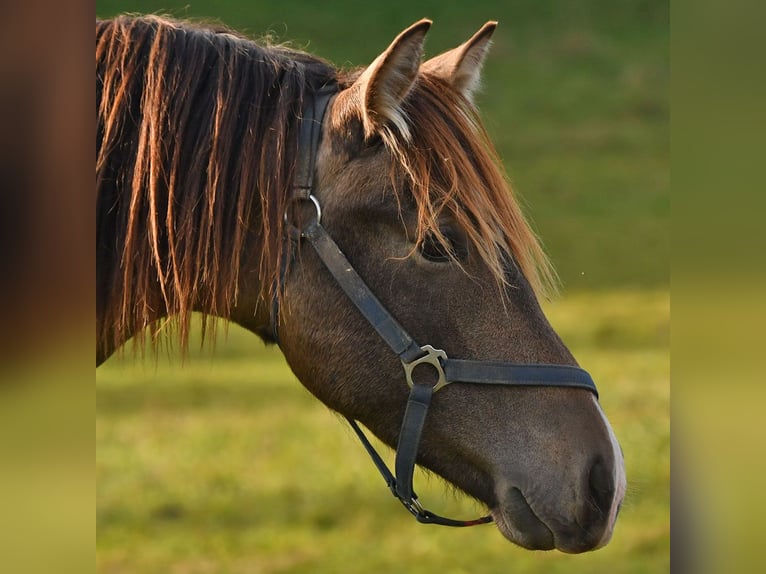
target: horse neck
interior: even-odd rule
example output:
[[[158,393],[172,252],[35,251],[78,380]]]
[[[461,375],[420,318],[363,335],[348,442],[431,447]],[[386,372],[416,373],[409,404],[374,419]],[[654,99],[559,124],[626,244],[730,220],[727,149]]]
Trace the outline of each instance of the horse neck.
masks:
[[[96,310],[98,340],[97,349],[97,364],[101,363],[132,337],[142,350],[148,340],[153,345],[164,334],[180,339],[184,350],[189,331],[189,318],[184,311],[178,316],[166,303],[171,284],[172,269],[166,273],[164,281],[160,279],[155,260],[166,261],[170,258],[165,249],[155,259],[148,249],[137,249],[129,256],[117,249],[107,247],[109,238],[121,236],[124,232],[117,229],[114,206],[112,190],[106,186],[99,189],[97,205],[97,246],[96,283],[97,287]],[[260,233],[253,231],[262,215],[256,206],[252,215],[254,222],[250,225],[241,249],[242,256],[238,262],[229,261],[224,263],[237,263],[239,268],[231,276],[236,278],[236,284],[228,290],[230,301],[207,296],[205,279],[210,271],[195,270],[193,274],[201,277],[192,293],[182,294],[189,299],[181,307],[202,315],[203,332],[209,335],[214,331],[212,319],[222,319],[234,322],[267,340],[273,339],[270,317],[271,303],[270,285],[264,284],[263,274],[260,270],[264,241]],[[125,296],[121,293],[130,287],[125,285],[124,265],[151,271],[146,275],[133,272],[141,288],[134,289],[138,294],[131,304],[134,315],[124,318],[125,310],[120,311],[115,308]],[[157,218],[157,233],[164,237],[169,232],[164,218]],[[117,200],[117,205],[132,204],[130,193]]]
[[[191,311],[235,321],[260,335],[268,326],[270,288],[278,268],[282,217],[293,164],[295,118],[299,116],[304,92],[330,82],[335,76],[334,68],[316,59],[280,48],[264,48],[224,35],[191,32],[185,40],[198,44],[194,53],[206,63],[184,60],[189,50],[153,60],[145,45],[154,38],[178,33],[177,26],[167,26],[156,18],[131,26],[131,33],[139,34],[141,28],[157,28],[142,41],[143,49],[134,52],[125,42],[106,42],[110,24],[101,25],[101,50],[97,50],[97,108],[99,112],[97,139],[97,322],[100,356],[106,356],[128,339],[169,315],[167,330],[176,327],[184,348],[188,334],[188,322]],[[162,93],[167,83],[151,83],[173,72],[163,67],[171,58],[177,66],[190,66],[189,73],[177,75],[176,93]],[[124,75],[125,62],[130,62],[134,72]],[[177,43],[165,42],[169,50]]]

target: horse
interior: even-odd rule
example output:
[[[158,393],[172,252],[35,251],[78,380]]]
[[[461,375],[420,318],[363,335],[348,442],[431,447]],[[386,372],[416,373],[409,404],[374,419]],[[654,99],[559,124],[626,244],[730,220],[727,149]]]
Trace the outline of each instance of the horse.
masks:
[[[217,318],[236,323],[281,350],[296,377],[321,402],[350,420],[394,494],[420,522],[464,526],[492,521],[507,539],[523,548],[579,553],[603,547],[611,538],[626,486],[623,454],[598,401],[595,386],[546,319],[538,302],[555,288],[555,274],[524,216],[473,102],[497,22],[488,22],[464,44],[426,60],[423,45],[431,22],[424,19],[403,30],[369,66],[346,70],[288,45],[254,41],[227,28],[152,15],[96,20],[97,366],[132,338],[140,349],[168,335],[187,348],[192,313],[201,313],[203,336],[213,337]],[[488,508],[489,516],[472,521],[445,519],[424,509],[412,489],[412,468],[418,463]],[[396,476],[383,465],[356,421],[397,451]]]

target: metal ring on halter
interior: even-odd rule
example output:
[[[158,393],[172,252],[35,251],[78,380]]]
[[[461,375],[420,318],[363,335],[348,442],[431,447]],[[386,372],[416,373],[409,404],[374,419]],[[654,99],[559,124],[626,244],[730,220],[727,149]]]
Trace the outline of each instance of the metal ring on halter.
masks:
[[[420,516],[424,515],[427,511],[420,503],[417,497],[413,496],[411,500],[407,501],[400,499],[405,507],[409,512],[415,516]]]
[[[447,360],[446,352],[440,349],[437,349],[430,345],[423,345],[420,349],[427,354],[410,362],[401,361],[405,371],[406,381],[411,389],[415,384],[412,377],[413,372],[416,367],[422,364],[427,364],[432,366],[436,371],[438,379],[433,388],[433,392],[438,391],[449,383],[446,379],[445,372],[440,360]]]
[[[307,196],[298,196],[291,198],[290,202],[284,213],[284,222],[288,233],[290,237],[297,240],[305,236],[305,229],[312,225],[317,225],[321,223],[321,219],[322,213],[321,206],[318,200],[312,193]],[[304,202],[309,200],[313,205],[315,209],[315,218],[307,225],[300,228],[294,224],[289,215],[291,211],[290,206],[298,202]]]

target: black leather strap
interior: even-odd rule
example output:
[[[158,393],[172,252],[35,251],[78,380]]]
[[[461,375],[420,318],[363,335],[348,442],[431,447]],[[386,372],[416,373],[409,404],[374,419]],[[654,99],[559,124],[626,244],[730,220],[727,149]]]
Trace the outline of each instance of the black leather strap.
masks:
[[[482,361],[455,359],[448,359],[442,363],[447,382],[475,383],[500,385],[576,387],[588,389],[598,398],[597,389],[589,373],[579,367],[564,365],[536,364],[521,364],[493,361]]]
[[[490,515],[468,521],[460,521],[442,517],[422,508],[413,490],[413,479],[420,440],[434,388],[428,385],[414,384],[410,393],[396,451],[395,476],[391,473],[356,423],[350,419],[351,425],[394,495],[420,522],[451,526],[467,526],[491,522]],[[417,344],[381,303],[358,274],[337,245],[318,221],[314,221],[302,232],[335,280],[360,312],[391,349],[406,364],[423,355],[422,348]],[[519,364],[491,361],[457,360],[448,358],[441,363],[447,383],[500,384],[510,386],[566,386],[586,388],[598,396],[595,385],[587,372],[575,366],[535,364]]]
[[[302,233],[304,237],[308,239],[327,269],[333,276],[338,284],[370,324],[396,355],[405,360],[411,360],[422,354],[420,348],[371,291],[321,224],[314,222]]]
[[[415,384],[410,392],[400,432],[396,453],[395,467],[396,483],[396,492],[399,498],[406,500],[411,500],[414,494],[413,489],[413,479],[415,463],[423,429],[433,393],[433,388],[429,385]]]
[[[324,113],[337,88],[329,86],[318,91],[305,107],[299,131],[299,153],[295,176],[292,200],[311,200],[316,207],[316,219],[302,229],[297,229],[288,221],[288,236],[294,241],[306,238],[340,287],[387,345],[401,360],[405,368],[405,377],[411,388],[399,436],[395,464],[395,475],[389,470],[356,421],[348,418],[349,423],[367,451],[392,493],[419,522],[460,527],[492,522],[490,515],[467,521],[454,520],[437,515],[421,507],[413,488],[413,479],[419,445],[433,394],[443,385],[451,383],[484,384],[518,386],[583,387],[598,396],[595,385],[587,372],[575,366],[536,364],[517,364],[504,362],[449,359],[444,352],[428,346],[420,347],[374,295],[321,224],[321,211],[319,203],[312,195],[315,167]],[[411,371],[425,360],[443,374],[442,380],[435,386],[413,383]],[[278,296],[274,296],[272,308],[272,327],[276,341],[279,316]],[[291,254],[287,253],[282,262],[281,284],[289,268]]]
[[[303,233],[338,284],[366,319],[397,356],[404,362],[411,362],[423,354],[421,348],[375,296],[321,224],[314,220]],[[447,382],[524,386],[557,386],[580,387],[591,391],[598,397],[597,389],[589,373],[577,366],[540,364],[523,364],[495,361],[483,361],[456,359],[447,359],[441,362]]]
[[[364,433],[354,419],[346,417],[347,421],[354,431],[366,450],[394,496],[398,498],[396,487],[396,479],[380,456],[369,441]]]
[[[326,110],[331,99],[337,92],[337,85],[331,84],[321,88],[313,95],[309,94],[305,95],[307,103],[303,108],[299,125],[297,161],[294,174],[293,185],[293,192],[288,201],[298,198],[307,198],[311,193],[314,183],[314,174],[321,133],[321,128]],[[272,336],[275,342],[279,344],[279,305],[280,291],[288,271],[292,254],[292,248],[282,255],[280,262],[280,273],[273,290],[270,314]],[[286,236],[288,242],[297,239],[290,237],[289,232]]]
[[[353,419],[345,417],[357,436],[385,481],[390,491],[420,523],[457,527],[467,527],[492,522],[490,515],[470,520],[455,520],[438,515],[425,509],[419,504],[417,496],[410,486],[411,497],[405,501],[397,492],[397,480],[368,439],[357,422]],[[410,467],[414,470],[414,458]]]
[[[304,106],[303,113],[300,124],[298,156],[293,186],[293,197],[307,197],[313,188],[316,160],[324,115],[330,100],[337,92],[337,88],[334,84],[320,88],[313,96],[307,95],[308,105]]]

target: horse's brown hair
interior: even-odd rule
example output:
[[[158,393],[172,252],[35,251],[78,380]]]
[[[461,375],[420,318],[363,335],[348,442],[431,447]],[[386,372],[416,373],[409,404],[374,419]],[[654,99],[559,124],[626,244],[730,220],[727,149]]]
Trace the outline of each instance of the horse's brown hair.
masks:
[[[260,239],[260,257],[254,261],[266,290],[273,288],[268,278],[280,259],[284,203],[297,153],[294,131],[306,93],[334,78],[334,69],[319,59],[279,46],[265,48],[221,28],[212,29],[155,16],[137,18],[123,17],[96,23],[97,156],[96,177],[98,210],[97,245],[106,254],[100,261],[99,345],[116,346],[128,336],[138,333],[159,310],[174,318],[183,347],[187,341],[190,312],[200,308],[207,315],[226,317],[236,301],[241,264],[248,255],[245,243],[253,230]]]
[[[237,300],[240,269],[246,264],[257,269],[263,296],[273,298],[283,241],[282,218],[297,156],[296,128],[306,95],[333,81],[346,88],[356,74],[339,72],[323,60],[283,46],[261,46],[222,28],[208,28],[157,16],[96,21],[97,148],[96,153],[98,290],[97,317],[99,348],[115,348],[157,316],[172,316],[183,349],[187,343],[191,311],[199,309],[207,316],[227,317]],[[509,252],[533,286],[540,290],[552,277],[546,258],[514,199],[493,149],[470,103],[440,80],[422,74],[404,106],[412,128],[410,137],[390,131],[384,142],[394,157],[395,179],[407,178],[418,210],[418,240],[433,232],[442,242],[438,216],[446,209],[461,227],[480,256],[502,283]]]
[[[506,285],[506,267],[510,263],[507,254],[512,254],[513,259],[537,293],[543,295],[556,287],[556,277],[538,240],[528,224],[513,194],[495,149],[479,119],[475,107],[460,93],[438,78],[421,73],[410,97],[405,102],[405,112],[414,126],[407,135],[387,129],[383,139],[396,158],[392,165],[393,179],[401,181],[403,172],[416,203],[418,214],[418,242],[422,242],[427,234],[431,234],[448,250],[449,243],[440,230],[440,215],[443,211],[451,215],[501,285]]]

